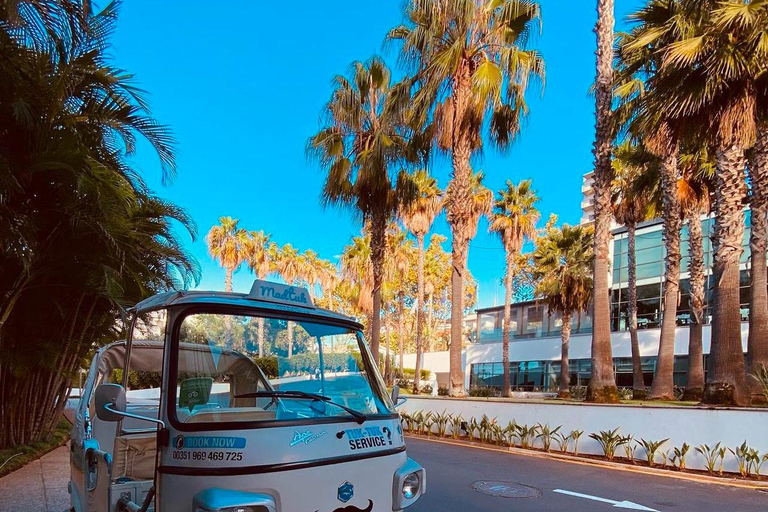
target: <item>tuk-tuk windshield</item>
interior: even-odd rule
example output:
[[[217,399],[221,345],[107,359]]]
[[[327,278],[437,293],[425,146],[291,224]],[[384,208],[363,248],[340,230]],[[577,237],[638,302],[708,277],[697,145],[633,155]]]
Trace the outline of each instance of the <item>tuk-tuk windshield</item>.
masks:
[[[360,333],[351,328],[308,321],[217,313],[199,313],[185,316],[179,330],[175,365],[176,371],[176,420],[182,423],[234,423],[291,420],[334,417],[343,418],[394,414],[394,408]]]

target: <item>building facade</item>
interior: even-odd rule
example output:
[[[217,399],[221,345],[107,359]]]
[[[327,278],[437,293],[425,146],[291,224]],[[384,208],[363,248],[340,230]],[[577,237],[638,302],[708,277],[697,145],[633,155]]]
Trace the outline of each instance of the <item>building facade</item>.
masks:
[[[544,303],[532,301],[513,305],[511,312],[510,369],[513,390],[544,390],[557,388],[560,368],[560,333],[562,326],[562,316],[550,312]],[[662,235],[662,220],[653,220],[638,226],[636,240],[638,326],[641,354],[646,383],[650,385],[655,369],[663,307],[664,256],[665,252]],[[628,264],[626,227],[618,227],[612,230],[613,240],[611,246],[612,269],[609,278],[611,290],[611,324],[615,374],[619,386],[632,386],[632,361],[627,319]],[[472,387],[501,387],[503,378],[501,356],[503,306],[477,309],[477,343],[466,349],[467,386]],[[675,344],[675,384],[685,386],[688,364],[688,332],[691,321],[690,300],[688,229],[686,224],[682,231],[682,264]],[[585,385],[591,374],[591,348],[592,315],[587,311],[573,317],[570,350],[571,385]],[[703,333],[706,370],[710,341],[712,270],[712,245],[713,219],[704,217],[702,221],[707,282]],[[749,299],[749,214],[747,210],[741,265],[741,297],[742,341],[745,352],[748,331]]]

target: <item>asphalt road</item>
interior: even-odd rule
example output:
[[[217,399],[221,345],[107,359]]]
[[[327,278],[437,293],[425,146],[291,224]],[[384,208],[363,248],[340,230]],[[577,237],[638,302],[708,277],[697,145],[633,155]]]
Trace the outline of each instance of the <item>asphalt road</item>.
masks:
[[[408,438],[407,443],[408,455],[427,469],[427,492],[407,512],[501,512],[505,511],[526,512],[604,512],[632,510],[633,504],[643,506],[634,510],[655,510],[659,512],[768,512],[768,493],[756,490],[694,482],[545,459]],[[526,498],[495,497],[479,492],[471,486],[478,481],[509,482],[528,486],[514,490],[539,496]],[[595,497],[624,504],[623,509],[608,502],[555,492],[556,489]],[[494,492],[503,491],[502,487],[491,484],[485,487]]]

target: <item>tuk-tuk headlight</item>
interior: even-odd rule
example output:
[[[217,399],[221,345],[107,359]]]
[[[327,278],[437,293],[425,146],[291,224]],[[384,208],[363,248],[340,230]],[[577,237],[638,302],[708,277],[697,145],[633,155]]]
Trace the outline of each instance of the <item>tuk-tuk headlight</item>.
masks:
[[[402,490],[403,497],[409,500],[418,495],[420,487],[420,479],[418,473],[414,472],[406,476],[403,481]]]

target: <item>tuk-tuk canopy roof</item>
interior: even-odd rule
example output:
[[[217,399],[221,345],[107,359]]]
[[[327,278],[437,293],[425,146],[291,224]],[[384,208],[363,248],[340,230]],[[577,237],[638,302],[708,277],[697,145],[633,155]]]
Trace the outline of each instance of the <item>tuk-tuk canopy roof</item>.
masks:
[[[298,313],[321,319],[323,318],[351,322],[359,329],[361,328],[359,322],[352,318],[326,309],[313,307],[304,307],[256,299],[252,295],[232,292],[190,291],[170,291],[153,296],[140,302],[128,311],[139,314],[167,308],[172,306],[188,304],[200,304],[225,305],[246,308],[257,308],[267,312],[272,311],[285,314]]]
[[[258,371],[255,364],[246,356],[233,350],[209,346],[204,344],[180,343],[179,347],[178,368],[178,373],[191,373],[200,372],[208,374],[241,375],[247,373],[251,370]],[[137,371],[158,371],[162,370],[164,345],[163,341],[139,340],[132,341],[130,369]],[[125,362],[126,341],[120,341],[109,345],[104,348],[99,361],[99,372],[108,374],[115,369],[122,369]]]

